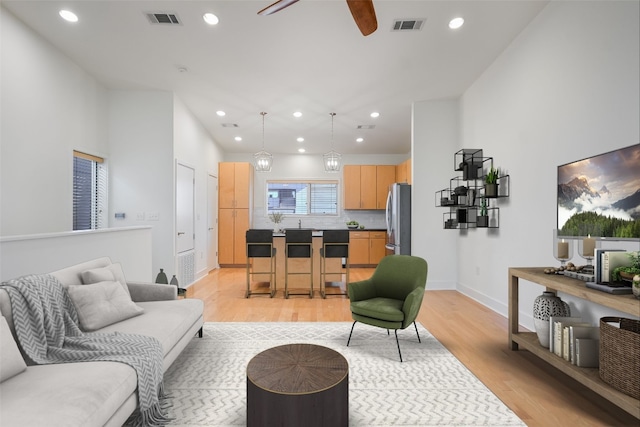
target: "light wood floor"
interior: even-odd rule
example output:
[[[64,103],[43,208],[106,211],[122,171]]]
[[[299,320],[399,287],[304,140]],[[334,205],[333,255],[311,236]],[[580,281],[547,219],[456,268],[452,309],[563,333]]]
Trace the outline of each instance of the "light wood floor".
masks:
[[[495,394],[529,426],[640,426],[640,421],[604,400],[594,393],[526,351],[509,351],[508,346],[507,319],[469,298],[455,291],[427,291],[418,320]],[[281,287],[274,299],[264,296],[253,296],[249,299],[243,298],[246,287],[246,273],[244,268],[222,268],[214,271],[187,289],[187,297],[200,298],[205,302],[205,321],[218,322],[352,321],[347,297],[336,296],[321,300],[318,294],[312,299],[301,296],[284,299]],[[374,269],[352,268],[350,281],[355,281],[370,277]],[[345,343],[350,331],[345,328]]]

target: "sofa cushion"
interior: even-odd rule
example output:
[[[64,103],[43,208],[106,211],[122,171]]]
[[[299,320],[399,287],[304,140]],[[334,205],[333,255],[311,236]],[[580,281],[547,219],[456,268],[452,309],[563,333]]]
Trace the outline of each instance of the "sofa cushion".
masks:
[[[144,310],[131,301],[130,297],[123,289],[119,282],[111,281],[105,281],[94,284],[77,286],[69,286],[67,290],[72,301],[78,313],[78,317],[81,329],[85,331],[93,331],[123,320],[142,314]]]
[[[20,352],[17,344],[12,334],[4,316],[0,316],[0,382],[2,382],[25,371],[27,367],[25,362]]]
[[[86,270],[81,273],[82,283],[85,284],[92,284],[105,281],[115,281],[119,282],[128,295],[130,294],[124,274],[120,263],[115,263],[105,267]]]
[[[157,338],[163,347],[165,357],[202,316],[203,310],[203,302],[198,299],[182,299],[180,300],[141,302],[137,304],[145,310],[142,315],[113,324],[101,329],[100,333],[116,332],[147,335]],[[165,370],[169,367],[165,362]]]
[[[26,371],[2,383],[2,398],[0,402],[0,426],[69,427],[103,426],[121,406],[137,389],[137,378],[135,370],[126,364],[115,362],[83,362],[51,365],[29,366]]]

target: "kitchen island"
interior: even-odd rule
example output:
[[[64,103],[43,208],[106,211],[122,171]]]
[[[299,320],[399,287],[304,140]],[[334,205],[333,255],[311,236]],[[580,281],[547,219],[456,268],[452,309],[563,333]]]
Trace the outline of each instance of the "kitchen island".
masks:
[[[346,271],[342,266],[342,260],[337,258],[328,258],[326,262],[326,272],[336,272],[336,274],[330,274],[326,275],[328,294],[334,292],[347,293],[344,282]],[[276,250],[276,270],[277,296],[281,296],[285,285],[285,233],[274,233],[274,246]],[[322,230],[312,230],[312,242],[313,282],[314,296],[319,295],[320,285],[320,267],[322,260],[319,252],[322,247]],[[308,276],[302,275],[290,275],[289,280],[289,291],[300,289],[309,289]],[[293,273],[309,271],[309,259],[291,258],[289,262],[289,271]],[[254,258],[254,271],[268,271],[268,259]],[[261,281],[267,282],[269,279],[268,275],[255,274],[252,282]],[[378,229],[365,229],[363,230],[352,230],[351,233],[375,232],[379,234],[386,231]],[[359,249],[350,243],[350,260],[355,256],[354,251]],[[352,261],[349,266],[355,266]]]

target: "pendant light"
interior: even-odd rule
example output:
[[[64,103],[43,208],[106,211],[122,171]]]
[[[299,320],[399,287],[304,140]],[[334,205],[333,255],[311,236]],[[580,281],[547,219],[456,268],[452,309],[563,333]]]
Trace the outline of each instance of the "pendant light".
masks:
[[[340,171],[341,163],[341,154],[340,154],[334,150],[333,141],[334,121],[334,117],[337,113],[330,113],[331,117],[331,151],[323,155],[323,160],[325,172],[335,173]]]
[[[257,172],[270,172],[272,167],[272,155],[264,150],[264,124],[266,112],[261,112],[262,118],[262,150],[259,152],[254,154],[254,167]]]

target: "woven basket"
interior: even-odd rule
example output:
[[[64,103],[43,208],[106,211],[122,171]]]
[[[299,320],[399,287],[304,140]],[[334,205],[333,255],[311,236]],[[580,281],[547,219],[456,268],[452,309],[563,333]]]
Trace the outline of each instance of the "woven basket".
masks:
[[[602,380],[614,388],[636,399],[640,399],[640,320],[614,317],[602,317],[600,321],[599,375]],[[619,328],[609,323],[621,323]]]

